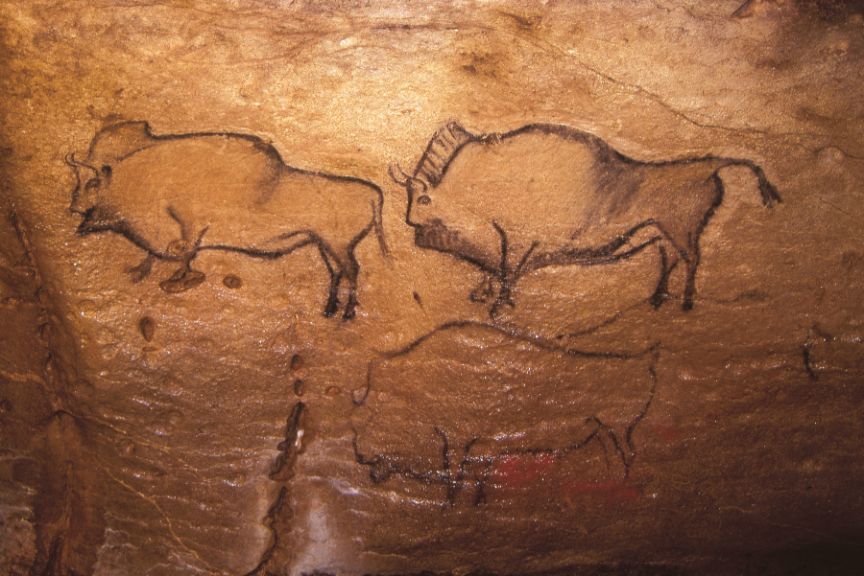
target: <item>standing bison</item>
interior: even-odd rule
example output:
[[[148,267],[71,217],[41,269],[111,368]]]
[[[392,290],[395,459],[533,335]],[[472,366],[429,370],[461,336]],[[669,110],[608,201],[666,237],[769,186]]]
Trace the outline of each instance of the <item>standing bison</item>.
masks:
[[[154,136],[146,122],[133,120],[106,127],[96,134],[83,161],[70,154],[65,161],[75,170],[77,182],[72,194],[71,211],[83,217],[77,230],[80,235],[102,232],[119,233],[147,253],[143,262],[129,271],[136,282],[149,275],[154,259],[178,262],[179,268],[159,285],[165,292],[181,292],[195,287],[204,280],[204,274],[191,266],[198,253],[208,250],[235,252],[258,258],[275,259],[308,245],[317,249],[330,274],[329,295],[323,314],[333,316],[339,307],[340,284],[347,283],[347,297],[342,318],[351,319],[355,313],[359,265],[355,257],[356,246],[374,229],[383,253],[387,252],[381,228],[382,195],[379,187],[362,179],[303,170],[286,165],[277,150],[263,139],[245,134],[212,132]]]
[[[503,459],[522,454],[563,456],[597,440],[604,445],[614,465],[625,479],[635,456],[633,432],[646,414],[655,392],[657,347],[636,354],[590,353],[559,349],[532,337],[509,332],[499,327],[473,322],[454,322],[440,327],[399,351],[369,364],[366,387],[356,392],[352,421],[356,462],[368,467],[372,481],[380,484],[396,474],[410,480],[445,486],[450,503],[462,488],[475,485],[479,497],[491,468]]]
[[[501,285],[491,310],[493,317],[502,304],[513,305],[510,294],[521,276],[547,266],[604,264],[627,258],[656,243],[663,267],[651,302],[658,308],[668,297],[669,276],[682,262],[686,270],[683,309],[691,309],[696,291],[696,274],[700,259],[699,237],[723,199],[724,187],[720,172],[728,166],[742,166],[755,173],[763,204],[769,207],[781,199],[761,168],[750,160],[708,156],[670,161],[642,162],[623,155],[594,135],[560,125],[532,124],[504,134],[474,135],[454,121],[438,131],[431,140],[411,176],[391,168],[391,176],[408,191],[407,223],[414,227],[417,246],[448,253],[479,267],[487,277],[471,298],[483,301],[493,295],[492,279]]]

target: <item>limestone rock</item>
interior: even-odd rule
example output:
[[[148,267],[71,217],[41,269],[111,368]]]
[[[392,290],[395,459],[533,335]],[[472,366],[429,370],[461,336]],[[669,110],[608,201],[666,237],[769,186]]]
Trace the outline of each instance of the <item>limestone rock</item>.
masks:
[[[0,554],[0,572],[13,575],[496,574],[858,574],[864,565],[862,329],[864,130],[864,15],[858,3],[821,0],[688,2],[385,2],[0,0]]]

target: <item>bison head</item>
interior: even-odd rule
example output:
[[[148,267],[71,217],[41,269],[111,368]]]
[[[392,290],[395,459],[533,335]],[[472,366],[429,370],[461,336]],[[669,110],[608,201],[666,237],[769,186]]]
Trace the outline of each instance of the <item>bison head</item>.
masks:
[[[470,190],[463,190],[467,183],[458,177],[445,181],[445,176],[451,163],[466,145],[479,139],[455,122],[449,122],[434,134],[411,176],[397,166],[391,166],[389,172],[392,179],[406,189],[408,196],[406,223],[414,228],[416,245],[422,248],[449,253],[489,271],[497,270],[501,258],[496,255],[501,241],[482,211],[476,207]]]
[[[66,156],[66,162],[75,172],[76,182],[69,211],[84,217],[78,228],[78,234],[85,234],[101,231],[115,229],[120,221],[108,197],[113,167],[132,154],[152,144],[156,139],[153,135],[147,122],[141,121],[128,121],[109,125],[97,132],[90,145],[85,161],[77,160],[73,154]]]
[[[489,221],[473,204],[469,194],[462,194],[458,182],[451,186],[446,182],[430,183],[419,170],[416,176],[409,176],[398,167],[390,167],[390,177],[406,189],[408,196],[406,223],[414,229],[415,243],[418,247],[451,254],[489,272],[497,271],[500,264],[500,239]]]
[[[393,165],[388,170],[391,178],[398,184],[405,188],[408,196],[408,207],[406,217],[406,223],[416,229],[430,224],[434,219],[434,209],[428,207],[433,203],[428,192],[430,187],[422,178],[407,175],[402,168],[397,165]]]
[[[473,141],[477,138],[456,122],[450,122],[435,132],[419,161],[413,175],[409,176],[399,166],[390,166],[390,175],[393,180],[405,187],[408,193],[408,207],[406,222],[419,231],[430,226],[440,226],[449,220],[445,204],[438,202],[433,206],[433,199],[428,192],[440,184],[449,163],[464,145]]]
[[[86,234],[111,228],[116,218],[112,215],[112,211],[104,201],[104,192],[110,183],[112,168],[107,163],[97,167],[86,161],[78,161],[73,154],[69,154],[64,160],[75,172],[75,185],[71,195],[70,212],[81,216],[82,220],[77,229],[79,234]]]
[[[408,197],[408,204],[406,216],[406,223],[415,229],[415,242],[418,247],[440,251],[460,253],[462,241],[458,228],[459,216],[458,205],[442,195],[436,195],[435,200],[430,193],[433,187],[422,178],[414,176],[409,176],[397,166],[395,170],[391,166],[390,173],[391,178],[406,189]]]

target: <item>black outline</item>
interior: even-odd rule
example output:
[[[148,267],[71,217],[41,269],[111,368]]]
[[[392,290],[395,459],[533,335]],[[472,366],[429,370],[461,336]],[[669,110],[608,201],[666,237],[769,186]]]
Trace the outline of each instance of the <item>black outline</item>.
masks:
[[[730,166],[745,166],[756,176],[763,205],[770,207],[783,201],[775,187],[770,183],[761,167],[751,160],[710,155],[662,161],[640,161],[623,154],[595,135],[562,125],[533,123],[505,133],[473,134],[455,122],[450,122],[434,134],[410,176],[400,169],[401,179],[390,169],[391,178],[406,189],[408,196],[406,223],[415,229],[415,243],[420,247],[446,253],[474,265],[500,281],[498,297],[490,309],[490,317],[494,319],[502,305],[513,305],[512,292],[521,276],[547,266],[576,265],[583,266],[614,263],[634,256],[652,244],[658,243],[662,266],[652,302],[656,309],[669,299],[668,280],[680,261],[686,265],[685,284],[682,307],[685,311],[692,309],[696,293],[696,276],[701,257],[699,242],[701,235],[723,200],[725,189],[718,171]],[[458,238],[440,221],[418,224],[411,221],[412,208],[417,194],[426,195],[443,181],[452,162],[466,145],[492,145],[530,133],[554,135],[566,141],[582,143],[594,156],[596,166],[608,167],[611,174],[627,166],[638,167],[682,166],[704,162],[711,171],[707,178],[713,185],[713,198],[699,221],[687,223],[681,216],[682,238],[676,240],[658,216],[636,223],[625,233],[598,246],[575,246],[544,253],[535,242],[527,253],[519,257],[520,264],[509,271],[506,232],[495,222],[490,222],[502,237],[501,265],[497,270],[488,264],[495,258],[468,253],[465,243],[456,242]],[[656,235],[634,247],[627,244],[639,231],[649,227],[656,231]],[[476,289],[471,300],[485,301],[476,297]],[[447,238],[448,242],[434,242],[443,237]],[[686,245],[680,241],[686,236]],[[667,252],[667,245],[674,249]]]
[[[352,426],[352,445],[356,462],[369,469],[370,478],[374,484],[384,483],[394,475],[428,484],[442,484],[446,486],[446,501],[453,506],[459,492],[466,487],[474,486],[476,490],[474,504],[478,505],[485,501],[485,484],[490,468],[496,460],[510,456],[548,454],[561,457],[580,449],[596,440],[602,441],[604,436],[610,440],[624,467],[624,481],[628,478],[636,453],[632,438],[636,427],[646,416],[655,396],[658,380],[656,368],[660,355],[660,344],[656,343],[645,349],[635,353],[621,352],[596,352],[560,347],[548,340],[527,332],[505,328],[499,325],[473,321],[455,321],[443,324],[395,351],[382,353],[380,358],[372,360],[367,366],[366,385],[362,393],[353,397],[355,407],[363,406],[373,385],[372,378],[373,370],[380,364],[388,360],[409,354],[439,332],[468,327],[477,327],[494,331],[516,340],[527,342],[540,349],[564,354],[573,357],[617,359],[639,359],[649,354],[653,357],[648,369],[652,384],[644,406],[625,427],[623,438],[619,438],[613,429],[594,416],[586,418],[595,422],[596,426],[590,433],[562,448],[550,448],[536,447],[521,449],[506,449],[493,456],[473,456],[469,453],[479,437],[472,438],[461,448],[462,458],[456,463],[456,449],[450,445],[450,439],[437,427],[433,427],[433,432],[441,438],[441,467],[432,471],[417,471],[384,454],[364,455],[359,451],[357,430]],[[465,470],[468,465],[485,465],[485,473],[480,477],[467,480]]]
[[[69,210],[83,218],[76,231],[79,236],[107,232],[119,234],[148,254],[141,264],[129,270],[134,283],[149,275],[153,259],[181,262],[181,267],[159,285],[165,292],[181,292],[195,287],[204,280],[203,273],[191,269],[191,263],[201,251],[212,250],[237,253],[252,257],[273,260],[310,245],[317,247],[330,275],[327,302],[324,309],[325,316],[333,316],[339,308],[339,289],[343,282],[348,283],[348,298],[343,310],[343,320],[354,318],[357,304],[357,279],[360,269],[354,253],[356,247],[373,229],[383,255],[390,256],[384,233],[382,221],[383,192],[377,184],[359,178],[297,168],[286,164],[277,149],[271,144],[254,135],[232,132],[202,132],[155,135],[146,121],[127,121],[107,126],[98,131],[88,147],[88,160],[84,162],[76,160],[73,154],[67,154],[63,161],[74,169],[76,181]],[[93,172],[93,177],[82,183],[84,187],[100,185],[103,179],[110,183],[112,167],[106,163],[100,170],[88,163],[101,136],[124,127],[132,127],[141,129],[142,145],[117,157],[116,162],[120,162],[159,143],[209,137],[219,137],[250,142],[278,165],[281,173],[313,176],[335,183],[359,184],[370,189],[374,194],[370,201],[371,215],[370,222],[348,240],[346,254],[339,254],[314,230],[295,230],[282,235],[280,240],[298,236],[298,243],[286,248],[270,251],[222,244],[208,245],[201,243],[206,229],[201,231],[193,245],[180,253],[157,249],[127,222],[102,213],[103,209],[98,204],[83,210],[77,208],[82,188],[81,168],[85,168]],[[168,214],[180,227],[182,240],[190,244],[192,232],[169,206]]]

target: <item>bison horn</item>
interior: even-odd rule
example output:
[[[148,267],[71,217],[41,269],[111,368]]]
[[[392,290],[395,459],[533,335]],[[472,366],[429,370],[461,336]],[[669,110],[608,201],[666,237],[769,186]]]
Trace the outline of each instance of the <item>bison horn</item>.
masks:
[[[74,153],[70,153],[65,156],[64,160],[67,164],[73,167],[80,168],[84,167],[85,168],[93,168],[88,165],[76,159]]]
[[[398,184],[406,187],[411,178],[398,164],[391,164],[388,168],[388,173],[391,178]],[[401,175],[401,180],[394,172],[394,167]]]
[[[86,168],[92,171],[98,175],[98,171],[94,167],[87,164],[83,162],[79,161],[75,158],[74,153],[71,153],[66,155],[64,159],[67,164],[73,167],[78,168]]]

